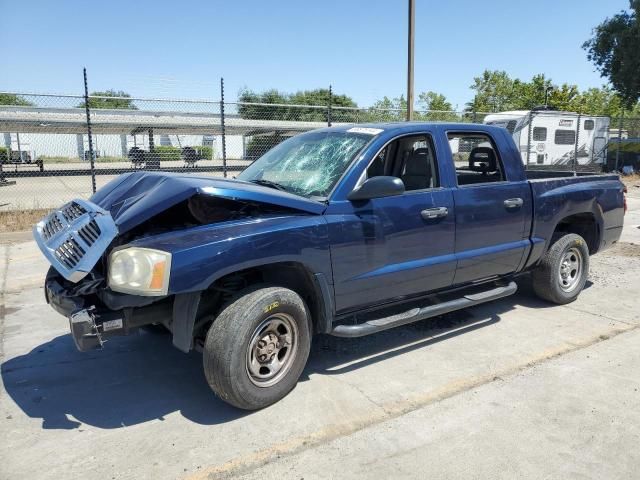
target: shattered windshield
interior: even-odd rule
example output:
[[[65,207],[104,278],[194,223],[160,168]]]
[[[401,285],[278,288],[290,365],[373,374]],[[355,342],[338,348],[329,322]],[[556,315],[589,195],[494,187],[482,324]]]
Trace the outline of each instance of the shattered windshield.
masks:
[[[365,134],[333,131],[311,132],[295,136],[281,143],[269,151],[241,173],[237,178],[307,197],[326,197],[355,157],[373,136]]]

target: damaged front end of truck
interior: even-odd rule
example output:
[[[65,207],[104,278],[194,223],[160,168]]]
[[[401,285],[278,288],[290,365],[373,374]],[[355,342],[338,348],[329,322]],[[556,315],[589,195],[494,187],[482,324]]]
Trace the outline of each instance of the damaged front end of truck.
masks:
[[[174,345],[185,352],[193,348],[193,333],[208,308],[201,295],[213,273],[196,272],[199,253],[207,251],[207,269],[224,267],[218,260],[227,247],[246,234],[247,223],[254,232],[290,217],[315,216],[325,210],[322,203],[246,182],[149,172],[135,172],[115,179],[88,200],[73,200],[43,218],[33,229],[36,242],[51,265],[45,281],[45,298],[52,308],[69,319],[71,332],[77,348],[82,351],[100,348],[108,337],[125,334],[143,325],[162,324],[172,332]],[[180,275],[171,275],[176,268],[181,269]]]

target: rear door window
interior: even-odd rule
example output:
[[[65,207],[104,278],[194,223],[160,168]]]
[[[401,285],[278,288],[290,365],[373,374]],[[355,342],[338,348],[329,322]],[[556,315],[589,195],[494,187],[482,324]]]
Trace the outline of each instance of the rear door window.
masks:
[[[456,133],[450,131],[447,135],[455,167],[458,186],[482,184],[504,181],[505,177],[501,162],[493,141],[489,135],[482,133],[466,132]]]

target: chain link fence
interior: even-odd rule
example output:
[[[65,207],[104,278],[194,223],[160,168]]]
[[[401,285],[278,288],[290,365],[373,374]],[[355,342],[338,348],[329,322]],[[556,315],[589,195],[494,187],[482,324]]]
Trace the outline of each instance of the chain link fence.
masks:
[[[0,105],[0,211],[46,210],[76,197],[89,197],[95,190],[123,173],[154,170],[216,176],[234,176],[278,143],[301,132],[341,124],[404,121],[407,111],[400,109],[356,108],[319,105],[264,104],[202,100],[175,100],[101,96],[28,94],[0,92],[0,99],[11,99],[10,105]],[[601,117],[553,111],[537,111],[496,113],[439,111],[416,111],[414,120],[477,123],[488,123],[505,128],[512,134],[526,168],[537,169],[607,171],[638,170],[640,155],[640,119]]]

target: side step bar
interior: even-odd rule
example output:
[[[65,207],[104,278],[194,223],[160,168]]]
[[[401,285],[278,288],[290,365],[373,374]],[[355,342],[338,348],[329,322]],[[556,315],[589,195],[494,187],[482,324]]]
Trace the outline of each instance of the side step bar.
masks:
[[[486,291],[478,293],[466,295],[462,297],[445,302],[421,308],[414,308],[408,311],[390,316],[372,320],[360,324],[352,325],[340,325],[335,327],[329,334],[340,337],[359,337],[364,336],[429,318],[439,316],[451,312],[512,295],[517,292],[517,286],[515,282],[511,281],[508,285],[499,287]]]

